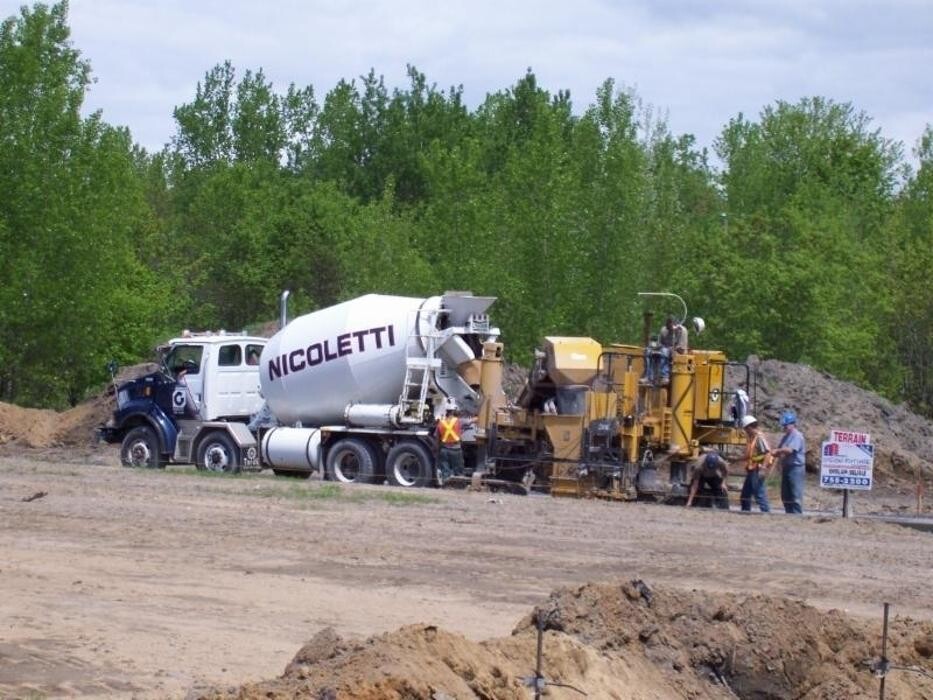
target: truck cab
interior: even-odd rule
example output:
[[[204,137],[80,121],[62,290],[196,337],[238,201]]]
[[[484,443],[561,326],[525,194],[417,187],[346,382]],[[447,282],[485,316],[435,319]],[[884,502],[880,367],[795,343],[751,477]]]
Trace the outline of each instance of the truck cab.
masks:
[[[122,384],[117,389],[117,407],[111,419],[100,430],[101,438],[110,443],[121,443],[121,461],[126,466],[164,467],[168,462],[194,463],[200,468],[234,472],[258,460],[254,438],[246,427],[246,422],[261,406],[259,371],[259,358],[267,340],[263,338],[238,334],[185,332],[159,348],[160,370]]]

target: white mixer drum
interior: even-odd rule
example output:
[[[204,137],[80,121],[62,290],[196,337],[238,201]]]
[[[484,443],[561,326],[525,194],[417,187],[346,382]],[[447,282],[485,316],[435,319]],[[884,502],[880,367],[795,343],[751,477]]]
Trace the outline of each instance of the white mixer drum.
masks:
[[[296,318],[280,331],[266,344],[260,360],[262,393],[272,411],[283,425],[292,425],[299,421],[306,425],[342,424],[347,405],[352,403],[393,404],[397,402],[403,386],[406,369],[406,356],[424,356],[419,339],[412,331],[418,323],[423,330],[428,315],[440,307],[441,297],[425,299],[371,294]]]

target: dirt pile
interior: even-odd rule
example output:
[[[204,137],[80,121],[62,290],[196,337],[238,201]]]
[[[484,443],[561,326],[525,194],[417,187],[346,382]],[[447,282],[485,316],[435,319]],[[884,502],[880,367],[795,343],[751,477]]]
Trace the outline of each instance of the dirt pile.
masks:
[[[542,608],[548,628],[560,631],[606,653],[641,654],[659,668],[682,697],[692,696],[698,678],[708,684],[702,697],[784,698],[795,697],[818,699],[869,697],[877,691],[877,680],[869,673],[868,662],[880,655],[880,626],[851,618],[836,610],[824,613],[793,599],[757,595],[747,596],[679,591],[671,588],[649,588],[638,580],[619,586],[591,584],[575,589],[556,592]],[[927,646],[933,630],[933,623],[897,618],[891,626],[888,655],[900,665],[917,666],[930,673],[933,665]],[[888,683],[892,697],[929,697],[933,690],[933,682],[917,681],[918,676],[891,676]],[[533,624],[529,617],[516,630],[527,629]]]
[[[778,419],[783,409],[792,408],[797,410],[799,425],[807,440],[807,465],[809,470],[818,471],[820,460],[820,443],[828,438],[830,429],[840,429],[869,432],[875,447],[874,469],[878,475],[914,479],[918,467],[933,476],[933,422],[912,412],[903,405],[896,405],[875,393],[834,378],[809,366],[772,360],[759,362],[753,357],[748,360],[750,366],[758,372],[757,416],[770,429],[777,429]]]
[[[537,614],[545,625],[543,674],[549,682],[577,688],[591,697],[608,698],[803,698],[816,699],[874,697],[879,683],[871,674],[867,662],[879,656],[880,625],[868,625],[836,611],[825,613],[788,598],[710,594],[657,587],[636,580],[620,584],[593,584],[555,591],[547,602],[518,624],[511,637],[477,643],[428,625],[413,625],[359,642],[343,640],[330,629],[320,632],[300,650],[279,679],[233,688],[194,692],[190,696],[207,699],[328,698],[439,700],[445,698],[524,699],[532,696],[524,681],[534,672]],[[896,665],[913,666],[933,675],[933,623],[896,618],[891,625],[888,656]],[[887,678],[891,698],[933,698],[933,680],[896,671]],[[580,697],[574,690],[550,686],[548,698]]]
[[[0,402],[0,445],[12,442],[25,447],[42,448],[65,446],[86,446],[96,441],[95,429],[109,419],[115,407],[115,399],[113,385],[109,383],[89,399],[66,411],[58,412],[50,410],[25,408],[11,404]],[[151,373],[157,369],[157,365],[149,362],[124,368],[118,374],[116,380],[117,384]]]

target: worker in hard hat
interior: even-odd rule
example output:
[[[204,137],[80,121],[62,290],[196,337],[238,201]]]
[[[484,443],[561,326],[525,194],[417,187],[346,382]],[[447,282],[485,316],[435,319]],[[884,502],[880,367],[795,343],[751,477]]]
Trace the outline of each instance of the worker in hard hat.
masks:
[[[802,514],[802,508],[805,474],[805,440],[803,434],[796,428],[797,418],[794,410],[785,410],[779,420],[784,433],[778,447],[771,451],[772,456],[778,458],[782,471],[781,492],[782,500],[786,514]]]
[[[437,420],[435,429],[438,442],[438,475],[442,486],[452,475],[459,476],[463,474],[464,466],[461,441],[462,441],[463,426],[456,403],[448,401],[445,407],[445,415]]]
[[[729,506],[727,489],[728,463],[714,447],[694,463],[691,474],[691,481],[686,506],[690,507],[699,494],[700,499],[697,503],[708,507],[713,506],[719,509],[728,510]]]
[[[766,513],[771,511],[767,497],[766,480],[773,462],[768,442],[760,430],[756,417],[748,413],[741,420],[741,425],[746,434],[747,442],[745,460],[745,480],[742,487],[740,502],[742,511],[751,511],[752,499],[756,501],[760,511]]]

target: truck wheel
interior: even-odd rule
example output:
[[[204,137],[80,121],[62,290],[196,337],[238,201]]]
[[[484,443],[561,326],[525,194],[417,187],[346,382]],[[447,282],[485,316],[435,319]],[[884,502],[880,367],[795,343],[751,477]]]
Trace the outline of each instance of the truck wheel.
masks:
[[[123,466],[134,468],[158,468],[164,466],[159,451],[159,443],[156,434],[149,426],[139,426],[130,430],[123,439],[121,447],[121,462]]]
[[[224,432],[216,431],[210,433],[200,441],[197,452],[197,469],[234,474],[240,472],[239,451],[233,440]]]
[[[390,484],[406,487],[421,487],[426,486],[432,482],[434,459],[429,450],[422,444],[415,442],[408,441],[396,444],[389,451],[386,458],[386,476]]]
[[[329,449],[326,464],[326,471],[329,479],[343,483],[371,483],[375,472],[373,455],[369,447],[365,442],[351,438],[338,441]]]

